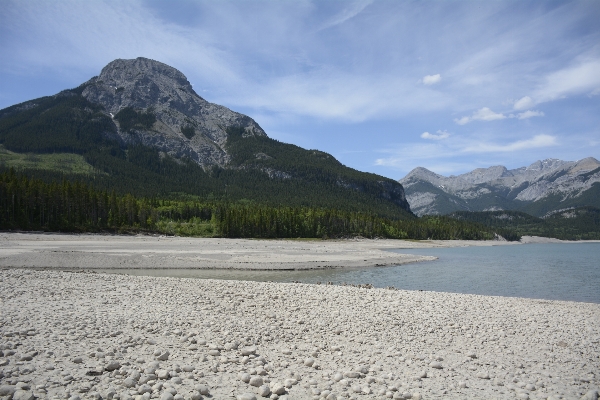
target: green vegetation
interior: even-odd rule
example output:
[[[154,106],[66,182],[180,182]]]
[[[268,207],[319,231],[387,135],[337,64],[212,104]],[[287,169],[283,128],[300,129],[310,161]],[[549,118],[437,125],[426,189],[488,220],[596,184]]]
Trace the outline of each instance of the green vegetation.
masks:
[[[510,237],[510,231],[517,237],[528,235],[533,236],[551,237],[566,240],[600,240],[600,209],[590,206],[570,209],[554,213],[544,218],[538,218],[522,212],[516,211],[465,212],[461,211],[450,214],[447,216],[463,221],[468,221],[481,224],[495,230],[504,237]]]
[[[118,195],[114,192],[98,190],[84,183],[67,181],[47,183],[10,170],[0,174],[0,229],[39,230],[84,232],[149,232],[196,236],[244,237],[271,238],[295,238],[299,237],[320,238],[352,236],[423,239],[468,239],[473,240],[490,239],[494,237],[492,230],[481,225],[444,217],[434,217],[390,220],[371,213],[345,211],[308,207],[274,207],[223,202],[174,201],[151,198],[138,198],[130,194]]]
[[[93,166],[86,162],[82,155],[67,153],[38,154],[32,153],[17,153],[9,151],[0,144],[0,168],[8,168],[12,167],[18,170],[23,169],[38,169],[54,171],[70,174],[92,174],[95,172]]]
[[[195,135],[195,129],[193,126],[187,125],[188,126],[183,126],[181,127],[181,131],[184,136],[189,139],[192,139]]]
[[[117,113],[114,117],[119,123],[121,130],[125,131],[129,131],[135,128],[140,129],[150,129],[156,121],[156,116],[152,112],[152,110],[148,110],[145,112],[139,112],[130,107],[125,107]]]
[[[160,156],[157,150],[137,144],[124,144],[119,137],[115,123],[100,107],[89,102],[80,95],[82,87],[54,96],[41,98],[0,110],[0,144],[14,153],[48,154],[65,152],[79,154],[94,170],[85,176],[50,169],[43,165],[16,165],[22,173],[47,181],[76,180],[90,184],[101,190],[115,190],[117,194],[133,193],[137,196],[148,197],[173,198],[185,193],[204,201],[244,201],[271,206],[317,207],[374,213],[386,218],[415,218],[409,211],[398,182],[372,174],[364,173],[345,167],[327,153],[306,150],[268,138],[245,137],[243,128],[230,128],[231,137],[226,148],[234,159],[232,168],[215,168],[204,170],[191,160]],[[123,129],[147,129],[155,119],[151,109],[143,113],[126,107],[114,117]],[[258,159],[256,154],[263,152],[269,157]]]

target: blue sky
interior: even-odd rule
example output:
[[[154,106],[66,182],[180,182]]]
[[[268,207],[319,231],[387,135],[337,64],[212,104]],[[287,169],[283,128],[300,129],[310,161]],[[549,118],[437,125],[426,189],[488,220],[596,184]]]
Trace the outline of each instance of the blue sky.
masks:
[[[328,152],[350,167],[398,179],[419,165],[444,175],[459,174],[475,168],[501,164],[513,169],[546,158],[575,160],[600,154],[600,1],[333,1],[187,1],[131,0],[125,1],[3,0],[0,16],[0,108],[76,86],[98,74],[104,65],[116,58],[149,57],[163,62],[183,71],[201,97],[251,116],[275,139]]]

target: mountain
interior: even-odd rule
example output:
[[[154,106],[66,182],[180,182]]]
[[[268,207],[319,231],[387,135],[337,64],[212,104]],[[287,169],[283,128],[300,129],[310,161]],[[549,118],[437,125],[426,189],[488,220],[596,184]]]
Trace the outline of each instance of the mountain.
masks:
[[[85,181],[98,188],[144,196],[179,196],[192,195],[208,201],[249,202],[278,206],[306,206],[370,212],[393,218],[413,218],[401,185],[393,180],[346,167],[329,154],[316,150],[307,150],[269,138],[264,131],[252,118],[207,101],[196,93],[187,79],[180,71],[160,62],[144,58],[131,60],[116,60],[105,66],[99,74],[76,88],[63,91],[53,96],[39,98],[0,110],[0,167],[19,167],[28,174],[48,181],[64,179]],[[73,162],[74,168],[57,168],[56,159]]]
[[[447,214],[457,211],[479,211],[518,210],[540,217],[557,210],[574,207],[589,206],[600,207],[600,162],[592,156],[578,161],[564,161],[556,159],[548,159],[535,162],[529,166],[510,170],[503,166],[494,166],[487,168],[480,168],[461,175],[447,177],[440,175],[421,167],[416,168],[399,181],[405,188],[407,199],[414,213],[418,215],[435,214]]]

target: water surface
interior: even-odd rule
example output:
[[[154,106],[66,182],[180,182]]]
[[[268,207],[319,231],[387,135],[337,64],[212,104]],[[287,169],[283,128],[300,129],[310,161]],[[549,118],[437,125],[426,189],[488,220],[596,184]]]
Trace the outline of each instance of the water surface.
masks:
[[[395,266],[371,268],[304,271],[248,271],[234,270],[138,269],[102,270],[102,272],[149,276],[162,276],[191,278],[286,282],[298,281],[306,283],[326,282],[360,284],[370,283],[377,287],[393,286],[399,289],[418,290],[521,297],[555,300],[565,300],[600,303],[600,243],[552,243],[503,246],[424,249],[400,249],[395,252],[438,256],[439,260]]]

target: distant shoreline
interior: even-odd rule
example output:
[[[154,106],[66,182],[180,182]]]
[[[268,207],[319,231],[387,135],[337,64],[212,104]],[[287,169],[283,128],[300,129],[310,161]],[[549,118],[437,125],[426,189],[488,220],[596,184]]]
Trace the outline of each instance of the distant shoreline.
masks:
[[[545,238],[527,237],[521,242],[490,241],[442,240],[421,241],[381,239],[305,240],[273,239],[268,240],[252,239],[201,238],[130,235],[72,234],[52,233],[22,233],[2,232],[0,236],[0,267],[73,270],[90,269],[207,269],[256,270],[307,270],[380,267],[435,260],[437,257],[393,252],[388,250],[412,250],[436,248],[509,245],[536,243],[580,243]]]

